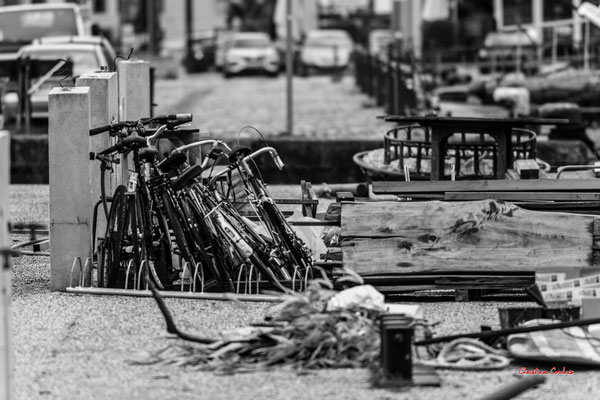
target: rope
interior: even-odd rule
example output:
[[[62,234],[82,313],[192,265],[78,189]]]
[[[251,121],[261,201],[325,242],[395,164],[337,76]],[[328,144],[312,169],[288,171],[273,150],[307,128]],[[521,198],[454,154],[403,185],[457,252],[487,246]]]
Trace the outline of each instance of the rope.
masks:
[[[418,360],[419,363],[437,368],[463,370],[495,370],[502,369],[510,364],[510,360],[507,356],[505,351],[495,349],[475,339],[467,338],[459,338],[448,343],[444,346],[435,359],[427,360]]]

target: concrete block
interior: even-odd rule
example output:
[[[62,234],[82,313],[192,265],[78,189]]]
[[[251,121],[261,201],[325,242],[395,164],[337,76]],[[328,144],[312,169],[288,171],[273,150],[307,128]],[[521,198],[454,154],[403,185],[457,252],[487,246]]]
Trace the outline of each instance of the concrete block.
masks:
[[[151,112],[150,99],[150,66],[147,61],[137,60],[120,61],[117,66],[118,82],[119,112],[119,121],[134,121],[143,118],[149,117]],[[131,155],[128,160],[126,157],[121,159],[122,182],[127,182],[128,176],[128,169],[131,162]]]
[[[150,64],[146,61],[138,60],[122,61],[117,65],[119,100],[119,119],[122,121],[132,121],[150,116]]]
[[[0,256],[0,399],[5,400],[13,399],[13,358],[11,338],[11,325],[10,321],[11,309],[11,286],[10,273],[8,268],[4,268],[5,259]],[[10,167],[10,136],[8,131],[0,131],[0,248],[5,248],[9,247],[10,243],[8,231],[8,198]]]
[[[91,223],[90,206],[89,148],[90,106],[90,87],[75,87],[73,88],[54,88],[49,95],[49,155],[50,219],[51,257],[50,263],[51,271],[51,290],[63,290],[70,285],[70,272],[73,259],[78,256],[84,259],[90,256]]]
[[[113,72],[91,72],[80,76],[76,81],[76,87],[90,87],[90,128],[93,128],[109,124],[118,119],[118,83],[117,74]],[[91,189],[90,203],[90,213],[92,213],[94,205],[98,202],[101,197],[101,179],[100,162],[96,160],[89,160],[89,173]],[[107,148],[117,141],[106,133],[98,135],[90,136],[89,152],[98,152]],[[121,174],[118,170],[118,168],[114,168],[114,172],[105,171],[105,184],[106,194],[110,196],[121,181]],[[104,218],[100,218],[104,213],[98,213],[99,217],[97,231],[104,233],[105,227]]]

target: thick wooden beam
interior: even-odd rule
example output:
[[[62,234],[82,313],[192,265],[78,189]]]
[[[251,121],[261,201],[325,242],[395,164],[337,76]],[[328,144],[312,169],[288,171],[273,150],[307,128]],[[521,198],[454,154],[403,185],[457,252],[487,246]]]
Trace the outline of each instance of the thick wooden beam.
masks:
[[[525,191],[529,192],[536,191],[600,191],[600,179],[535,179],[533,180],[484,180],[462,181],[438,181],[434,182],[424,181],[413,181],[409,182],[395,181],[377,181],[372,183],[372,191],[376,194],[403,194],[460,192],[519,191]]]
[[[341,224],[342,248],[344,265],[363,275],[421,273],[442,273],[452,271],[533,271],[541,268],[556,269],[593,267],[592,256],[594,216],[562,213],[552,213],[529,211],[508,203],[491,200],[473,202],[398,202],[342,203]]]
[[[600,201],[600,193],[580,192],[515,192],[488,191],[486,192],[446,192],[444,195],[444,200],[449,201],[466,201],[492,199],[507,201],[530,201],[534,202],[545,201]]]

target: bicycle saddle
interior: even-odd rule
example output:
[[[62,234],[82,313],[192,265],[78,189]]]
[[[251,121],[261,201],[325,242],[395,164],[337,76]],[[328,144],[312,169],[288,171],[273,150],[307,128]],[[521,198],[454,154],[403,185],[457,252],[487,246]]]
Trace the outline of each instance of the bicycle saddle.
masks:
[[[230,154],[229,155],[229,161],[232,163],[238,162],[238,160],[249,155],[252,151],[249,147],[245,146],[241,146],[232,150]]]
[[[173,183],[172,187],[174,191],[179,191],[194,179],[200,175],[204,171],[200,165],[194,165],[186,168]]]
[[[121,144],[121,148],[138,149],[142,148],[147,147],[147,141],[143,137],[137,136],[129,136],[122,140]]]
[[[144,147],[146,148],[142,148],[139,152],[139,159],[143,161],[152,163],[159,153],[157,149],[153,147]]]
[[[173,150],[164,160],[159,163],[158,167],[161,171],[166,173],[178,167],[185,162],[187,158],[186,154],[182,152],[177,150]]]

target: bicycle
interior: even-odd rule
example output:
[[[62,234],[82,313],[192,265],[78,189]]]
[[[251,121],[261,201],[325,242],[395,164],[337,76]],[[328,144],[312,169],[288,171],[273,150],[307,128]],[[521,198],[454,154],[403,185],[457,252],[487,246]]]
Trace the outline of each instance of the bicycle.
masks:
[[[260,222],[264,225],[266,231],[269,235],[270,243],[269,262],[279,266],[284,277],[292,280],[293,288],[297,279],[305,286],[311,274],[312,258],[310,251],[303,242],[296,234],[276,205],[263,181],[253,171],[248,163],[263,154],[269,153],[274,163],[280,170],[284,168],[284,164],[274,148],[270,147],[265,147],[253,152],[247,147],[240,147],[230,153],[229,158],[230,164],[229,168],[214,175],[209,185],[213,187],[218,179],[226,174],[231,170],[237,170],[246,191],[248,204],[251,206]]]
[[[102,163],[101,169],[104,175],[107,165],[115,162],[117,153],[126,155],[132,152],[133,166],[127,186],[121,185],[117,187],[112,198],[110,209],[107,213],[106,197],[103,185],[102,194],[107,223],[106,233],[98,245],[98,285],[104,287],[115,287],[123,285],[126,289],[129,284],[139,288],[142,276],[149,274],[158,287],[164,288],[172,281],[175,274],[170,255],[171,244],[169,232],[168,214],[148,188],[148,181],[156,170],[154,166],[159,152],[148,144],[167,130],[174,130],[175,127],[191,120],[191,114],[173,114],[132,121],[119,122],[90,130],[90,135],[99,134],[107,131],[118,138],[118,143],[95,155]],[[154,122],[164,123],[152,136],[147,132],[144,126]],[[130,272],[133,266],[134,281],[130,280]]]

